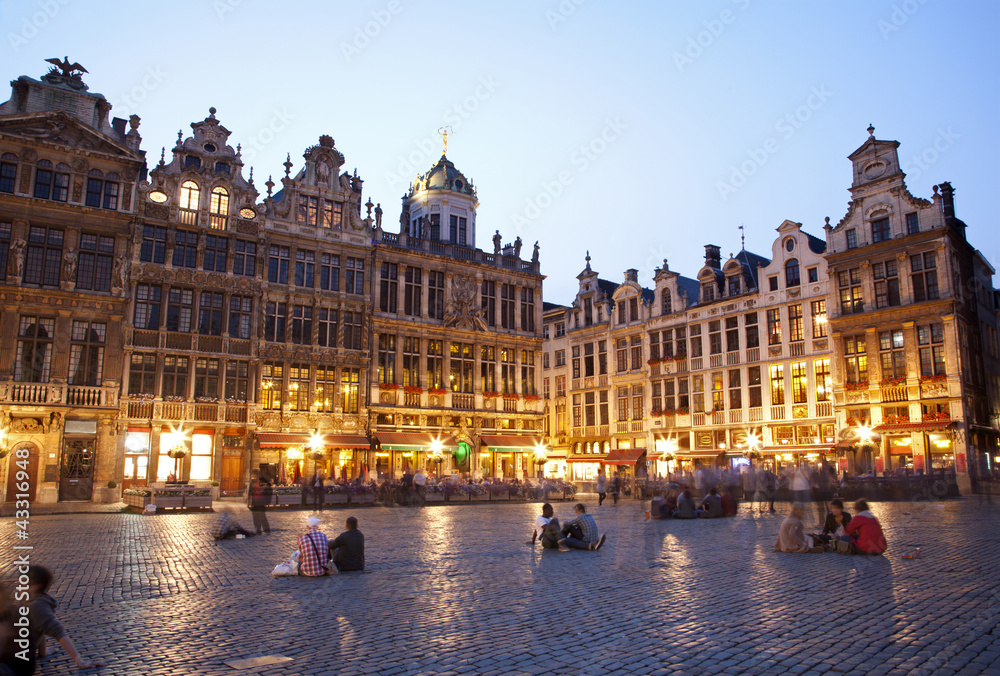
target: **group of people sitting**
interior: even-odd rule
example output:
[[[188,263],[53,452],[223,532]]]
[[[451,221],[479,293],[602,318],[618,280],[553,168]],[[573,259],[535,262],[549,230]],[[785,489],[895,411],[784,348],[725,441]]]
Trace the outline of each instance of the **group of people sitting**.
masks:
[[[712,518],[735,516],[737,509],[736,501],[731,492],[726,489],[721,496],[717,488],[711,487],[707,495],[697,503],[691,496],[689,488],[684,484],[679,492],[675,490],[659,493],[652,498],[647,518],[658,519],[675,518],[679,519]]]
[[[317,516],[311,516],[306,519],[307,531],[298,537],[299,554],[299,575],[308,576],[319,576],[351,571],[363,571],[365,566],[365,537],[358,528],[358,520],[352,516],[346,519],[346,530],[331,541],[319,528],[321,521]]]
[[[794,553],[819,553],[830,551],[847,554],[860,554],[881,555],[887,550],[887,543],[880,523],[871,511],[866,500],[857,500],[854,504],[855,513],[853,517],[845,508],[841,499],[833,499],[830,504],[831,509],[826,517],[821,533],[806,535],[802,521],[805,515],[805,506],[798,502],[792,505],[791,512],[781,525],[774,551]]]
[[[587,513],[585,505],[580,502],[574,506],[575,517],[561,527],[551,504],[545,503],[542,507],[542,514],[536,520],[531,539],[525,543],[532,547],[539,539],[544,549],[558,549],[565,552],[575,549],[595,551],[602,547],[606,539],[606,534],[600,534],[594,517]]]

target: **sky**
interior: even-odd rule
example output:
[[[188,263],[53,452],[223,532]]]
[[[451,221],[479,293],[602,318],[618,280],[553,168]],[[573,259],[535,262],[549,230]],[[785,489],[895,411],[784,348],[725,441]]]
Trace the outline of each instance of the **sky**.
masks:
[[[846,157],[866,140],[870,123],[879,139],[896,139],[911,194],[930,198],[933,185],[950,180],[956,189],[956,214],[968,224],[968,238],[996,266],[1000,260],[1000,238],[990,234],[1000,130],[997,124],[1000,3],[924,0],[794,2],[748,0],[660,1],[534,0],[479,3],[420,0],[292,1],[280,5],[262,0],[175,0],[168,8],[141,2],[102,12],[79,0],[0,0],[0,53],[4,79],[45,74],[44,58],[68,56],[88,69],[84,82],[114,103],[113,116],[140,115],[144,148],[153,167],[161,150],[214,106],[262,191],[268,174],[280,177],[287,152],[298,171],[304,150],[328,133],[365,182],[365,195],[384,207],[388,231],[395,231],[401,197],[414,177],[430,168],[441,153],[440,126],[452,126],[447,155],[478,190],[477,247],[490,249],[495,229],[509,242],[521,236],[527,253],[539,241],[545,300],[565,304],[573,300],[587,250],[600,276],[619,283],[628,268],[637,268],[644,286],[665,257],[671,269],[693,277],[704,262],[704,244],[717,244],[725,255],[739,251],[742,224],[748,251],[769,255],[776,228],[787,218],[822,238],[824,216],[836,224],[846,212],[852,168]]]

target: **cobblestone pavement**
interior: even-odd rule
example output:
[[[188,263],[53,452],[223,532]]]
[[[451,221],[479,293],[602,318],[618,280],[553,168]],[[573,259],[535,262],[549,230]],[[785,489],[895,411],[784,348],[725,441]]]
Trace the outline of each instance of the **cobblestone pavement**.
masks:
[[[538,504],[435,506],[421,510],[381,507],[355,510],[367,539],[369,573],[314,579],[269,577],[272,566],[288,557],[307,512],[271,513],[272,535],[215,543],[209,536],[214,514],[35,516],[31,521],[32,561],[53,568],[60,617],[85,655],[108,661],[107,674],[380,674],[391,676],[482,674],[972,674],[1000,674],[1000,585],[997,581],[1000,507],[971,499],[939,503],[883,503],[873,506],[885,525],[890,547],[885,557],[775,554],[772,549],[783,512],[709,521],[644,521],[644,504],[628,501],[601,507],[587,500],[608,540],[602,551],[561,553],[524,545]],[[223,664],[227,660],[278,653],[294,661],[239,672]],[[1,572],[11,578],[14,520],[0,521],[0,549],[8,559]],[[71,659],[59,648],[38,673],[63,674],[73,671]],[[324,531],[338,533],[349,509],[324,511]],[[570,516],[571,504],[558,503],[557,516]],[[248,511],[234,508],[245,525],[251,524]],[[919,545],[920,559],[902,560]]]

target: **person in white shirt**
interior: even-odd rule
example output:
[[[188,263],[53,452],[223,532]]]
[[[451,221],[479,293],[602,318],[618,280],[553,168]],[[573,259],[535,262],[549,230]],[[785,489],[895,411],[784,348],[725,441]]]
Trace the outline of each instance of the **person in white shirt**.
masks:
[[[554,512],[551,504],[545,503],[542,507],[542,514],[536,519],[531,540],[525,543],[530,546],[534,546],[536,540],[540,539],[543,548],[548,549],[557,549],[560,536],[560,526],[557,518],[554,517]]]
[[[427,482],[427,478],[422,469],[418,469],[416,475],[412,478],[419,501],[422,507],[426,503],[425,488]]]

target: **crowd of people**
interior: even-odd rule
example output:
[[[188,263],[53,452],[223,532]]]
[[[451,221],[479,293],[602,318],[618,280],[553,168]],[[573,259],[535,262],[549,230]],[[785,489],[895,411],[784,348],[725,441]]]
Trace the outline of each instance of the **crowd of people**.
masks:
[[[800,502],[793,503],[790,514],[782,521],[774,551],[792,553],[820,553],[830,551],[846,554],[882,555],[886,550],[887,544],[881,524],[872,512],[866,500],[857,500],[854,504],[855,513],[852,517],[839,498],[830,501],[830,511],[823,522],[821,532],[807,535],[802,521],[805,516],[805,506]]]

